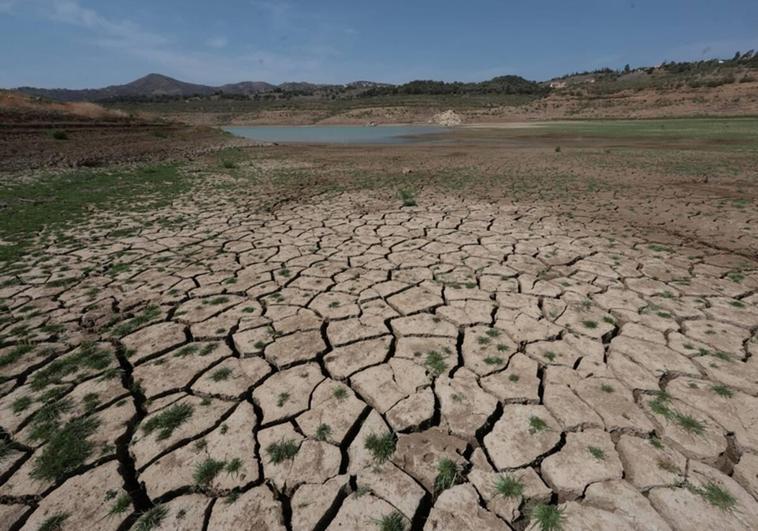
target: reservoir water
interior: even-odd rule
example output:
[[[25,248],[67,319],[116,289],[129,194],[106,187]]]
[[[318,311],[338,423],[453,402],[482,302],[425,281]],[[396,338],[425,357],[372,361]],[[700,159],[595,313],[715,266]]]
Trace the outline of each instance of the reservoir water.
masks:
[[[389,125],[372,127],[362,126],[229,126],[221,128],[237,136],[264,142],[291,143],[368,144],[397,144],[424,141],[424,136],[441,133],[448,129],[437,126],[409,125]]]

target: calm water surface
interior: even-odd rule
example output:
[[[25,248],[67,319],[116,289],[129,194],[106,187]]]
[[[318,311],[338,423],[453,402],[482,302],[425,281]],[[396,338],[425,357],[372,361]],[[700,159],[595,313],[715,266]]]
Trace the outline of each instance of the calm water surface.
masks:
[[[445,132],[447,128],[435,126],[413,126],[395,125],[371,127],[361,126],[255,126],[251,127],[235,126],[222,127],[222,129],[237,136],[265,142],[292,143],[328,143],[351,144],[369,144],[373,143],[394,144],[424,141],[424,136]]]

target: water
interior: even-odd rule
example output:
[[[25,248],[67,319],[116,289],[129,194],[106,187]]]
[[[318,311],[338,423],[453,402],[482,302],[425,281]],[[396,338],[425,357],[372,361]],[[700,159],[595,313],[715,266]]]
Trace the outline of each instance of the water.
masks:
[[[222,129],[237,136],[265,142],[290,143],[371,144],[395,144],[424,141],[423,137],[427,135],[444,132],[446,128],[435,126],[416,126],[394,125],[373,127],[359,126],[255,126],[251,127],[233,126],[223,127]]]

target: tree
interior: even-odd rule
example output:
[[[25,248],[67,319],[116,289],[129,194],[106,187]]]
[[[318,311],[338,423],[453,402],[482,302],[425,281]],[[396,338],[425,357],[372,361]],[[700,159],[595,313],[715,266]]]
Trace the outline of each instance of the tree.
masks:
[[[629,64],[626,64],[624,68],[624,72],[627,73],[628,73],[632,70],[631,69]]]

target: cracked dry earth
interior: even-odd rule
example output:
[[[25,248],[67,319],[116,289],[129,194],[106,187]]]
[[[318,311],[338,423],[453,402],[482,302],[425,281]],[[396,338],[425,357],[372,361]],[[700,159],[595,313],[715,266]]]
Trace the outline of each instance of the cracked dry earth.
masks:
[[[24,269],[0,278],[6,312],[1,329],[0,423],[4,438],[0,471],[0,520],[3,529],[247,529],[254,530],[475,529],[597,529],[632,530],[756,529],[758,514],[758,270],[751,260],[702,247],[648,241],[643,235],[554,216],[548,209],[424,197],[419,207],[401,208],[361,192],[282,206],[272,214],[223,203],[184,202],[173,209],[193,222],[158,225],[124,215],[91,221],[79,242],[63,243],[27,257]]]

